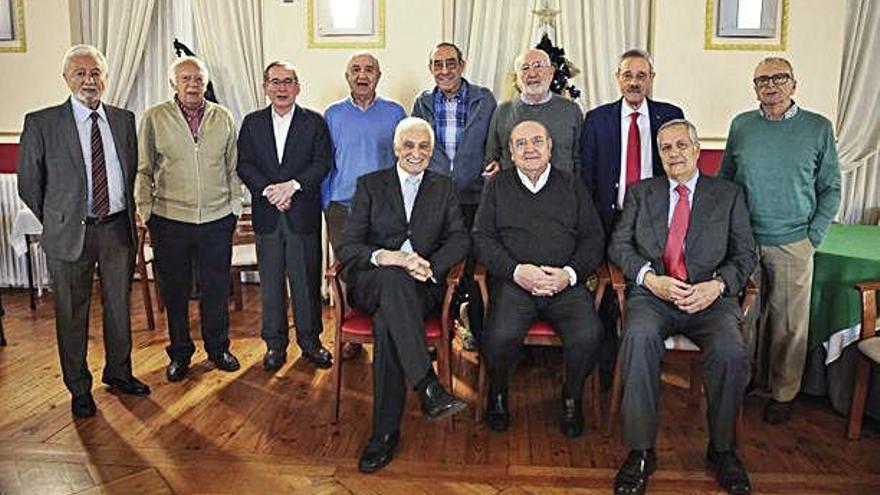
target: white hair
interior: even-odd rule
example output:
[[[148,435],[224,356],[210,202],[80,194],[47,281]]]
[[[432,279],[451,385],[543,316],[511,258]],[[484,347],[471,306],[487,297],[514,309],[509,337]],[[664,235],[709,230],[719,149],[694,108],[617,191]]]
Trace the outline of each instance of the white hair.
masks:
[[[666,122],[659,127],[657,131],[657,141],[659,146],[659,141],[660,133],[666,129],[669,128],[682,125],[686,127],[691,141],[695,144],[699,145],[698,133],[694,124],[685,119],[681,118],[682,119],[674,119]]]
[[[185,56],[177,59],[168,67],[168,80],[172,86],[176,86],[176,74],[178,67],[188,63],[197,66],[206,84],[210,79],[208,69],[205,63],[201,59],[191,56]]]
[[[412,130],[423,130],[428,133],[432,147],[434,146],[435,140],[434,132],[432,126],[426,121],[417,117],[407,117],[399,122],[395,129],[393,141],[394,145],[396,146],[400,145],[404,134]]]
[[[79,44],[71,47],[66,53],[63,59],[62,66],[62,75],[66,75],[71,61],[73,58],[83,56],[88,56],[94,59],[103,74],[106,76],[107,72],[107,67],[106,60],[102,52],[92,45],[83,44]]]

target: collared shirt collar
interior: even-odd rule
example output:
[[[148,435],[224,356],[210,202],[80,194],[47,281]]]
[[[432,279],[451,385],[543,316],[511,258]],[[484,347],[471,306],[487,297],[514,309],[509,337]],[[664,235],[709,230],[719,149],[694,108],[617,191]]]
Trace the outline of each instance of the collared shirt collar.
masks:
[[[273,121],[276,120],[290,120],[294,114],[296,110],[297,106],[294,104],[291,108],[286,114],[282,115],[278,114],[274,106],[270,105],[272,117],[273,117]]]
[[[782,118],[778,120],[787,120],[794,117],[797,113],[799,109],[798,105],[792,100],[791,106],[783,113]],[[769,119],[762,107],[759,105],[758,111],[763,118],[767,120],[776,120],[778,119]]]
[[[206,100],[203,96],[201,103],[199,107],[193,110],[191,110],[184,106],[177,96],[178,95],[174,95],[174,100],[185,116],[189,118],[193,118],[201,115],[199,114],[203,114],[206,107]]]
[[[699,170],[697,170],[692,178],[691,178],[683,184],[688,190],[689,196],[692,196],[694,191],[700,175]],[[679,184],[679,182],[668,177],[669,189],[671,195],[675,190]]]
[[[442,91],[436,84],[433,90],[434,94],[446,100],[451,100],[466,101],[468,93],[468,83],[463,77],[458,90],[452,98],[448,98]]]
[[[526,100],[522,92],[519,97],[522,102],[527,105],[540,105],[549,102],[552,98],[553,92],[548,90],[546,95],[540,100],[536,102],[531,102]]]
[[[84,122],[90,119],[92,112],[97,112],[102,120],[106,121],[106,113],[104,107],[103,102],[99,102],[98,108],[95,110],[90,109],[74,97],[72,95],[70,99],[74,116],[77,122]]]
[[[373,98],[369,103],[366,108],[362,108],[354,99],[350,93],[348,97],[348,100],[352,106],[359,110],[366,112],[366,111],[370,110],[379,99],[378,93],[375,94]]]
[[[624,98],[621,102],[621,115],[623,119],[628,119],[631,114],[636,112],[643,116],[647,117],[648,111],[647,98],[644,98],[638,108],[634,109],[628,105]]]
[[[537,194],[547,183],[552,165],[548,163],[547,167],[538,178],[538,179],[534,185],[529,178],[517,168],[516,171],[519,178],[522,183],[528,190],[534,194]]]
[[[404,184],[407,178],[412,177],[417,177],[419,182],[423,179],[424,171],[423,171],[418,174],[413,175],[401,168],[400,166],[396,165],[395,167],[398,177],[400,186],[403,191]]]

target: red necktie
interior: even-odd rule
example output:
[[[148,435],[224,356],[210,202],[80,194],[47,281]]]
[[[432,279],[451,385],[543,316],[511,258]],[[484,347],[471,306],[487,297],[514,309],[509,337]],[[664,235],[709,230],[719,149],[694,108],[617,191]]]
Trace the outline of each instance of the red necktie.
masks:
[[[665,267],[667,275],[683,281],[687,280],[687,272],[684,255],[684,244],[689,222],[690,208],[688,197],[688,189],[682,183],[675,188],[679,195],[679,199],[675,207],[670,225],[666,244],[662,259]]]
[[[91,166],[92,176],[92,213],[97,217],[104,217],[109,214],[109,196],[107,176],[102,138],[98,124],[99,114],[96,112],[91,112],[92,123],[91,134],[91,140],[92,162]]]
[[[626,170],[626,185],[628,188],[631,184],[640,180],[641,172],[641,164],[640,149],[641,147],[640,134],[637,122],[639,115],[638,111],[630,114],[631,120],[628,135],[627,151]]]

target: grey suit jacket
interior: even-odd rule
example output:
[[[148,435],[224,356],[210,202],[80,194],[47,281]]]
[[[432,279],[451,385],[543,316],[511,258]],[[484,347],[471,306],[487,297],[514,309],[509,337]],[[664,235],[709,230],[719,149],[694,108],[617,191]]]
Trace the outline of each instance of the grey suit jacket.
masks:
[[[20,142],[20,156],[18,164],[18,190],[21,198],[43,224],[41,244],[47,256],[65,261],[73,261],[79,258],[83,248],[86,226],[88,190],[85,163],[69,98],[64,103],[27,114]],[[134,115],[130,111],[103,104],[122,169],[125,201],[131,228],[132,246],[136,245],[137,237],[134,215],[133,186],[137,164],[137,139]]]
[[[744,194],[740,186],[723,179],[701,175],[697,181],[685,244],[685,261],[690,283],[699,283],[721,275],[726,285],[724,296],[735,296],[743,289],[757,262],[757,255]],[[657,177],[636,183],[627,192],[622,215],[612,235],[608,250],[609,259],[619,266],[631,284],[631,291],[643,291],[647,289],[633,286],[639,271],[649,261],[657,275],[666,274],[662,259],[668,233],[669,183],[667,177]]]

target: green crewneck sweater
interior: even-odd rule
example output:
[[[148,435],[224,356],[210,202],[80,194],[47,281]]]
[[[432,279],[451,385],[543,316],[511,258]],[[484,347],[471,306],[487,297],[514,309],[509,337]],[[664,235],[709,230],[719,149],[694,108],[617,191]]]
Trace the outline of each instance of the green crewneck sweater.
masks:
[[[808,238],[814,246],[818,246],[826,234],[829,226],[838,209],[841,197],[839,165],[832,125],[829,120],[818,114],[799,108],[795,115],[785,120],[773,121],[765,119],[758,110],[742,113],[732,121],[719,175],[742,185],[746,190],[754,235],[759,244],[774,246],[788,244]]]

